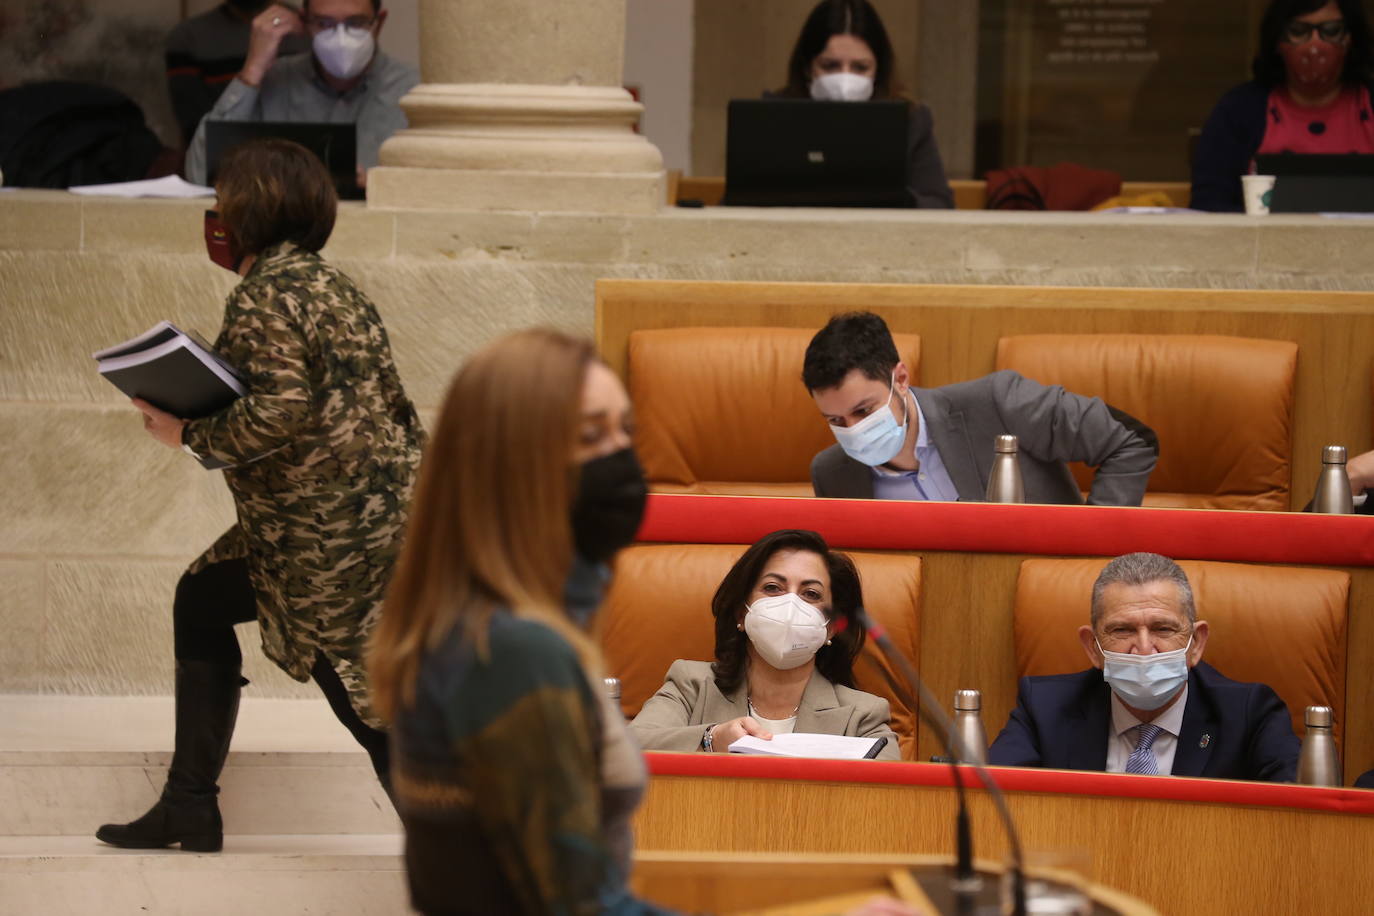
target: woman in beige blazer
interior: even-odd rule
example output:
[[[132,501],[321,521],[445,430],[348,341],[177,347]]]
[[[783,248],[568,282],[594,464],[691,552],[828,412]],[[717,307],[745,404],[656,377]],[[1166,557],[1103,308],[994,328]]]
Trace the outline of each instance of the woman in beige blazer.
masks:
[[[818,533],[785,529],[771,533],[750,547],[725,576],[712,601],[716,633],[715,662],[675,660],[660,691],[647,701],[629,728],[645,750],[727,752],[730,744],[745,734],[769,740],[773,734],[790,732],[888,738],[878,759],[901,759],[896,736],[889,726],[889,702],[854,688],[852,666],[862,649],[867,632],[858,616],[862,595],[857,572],[847,555],[831,551]]]

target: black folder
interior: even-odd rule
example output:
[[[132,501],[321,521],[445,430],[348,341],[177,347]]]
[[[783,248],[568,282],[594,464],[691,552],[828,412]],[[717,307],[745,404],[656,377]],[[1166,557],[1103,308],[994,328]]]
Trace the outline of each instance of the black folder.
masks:
[[[197,419],[219,412],[248,392],[235,370],[221,359],[208,345],[181,331],[169,322],[164,321],[135,338],[93,354],[100,374],[131,398],[139,398],[181,419]],[[209,457],[201,457],[201,464],[209,469],[223,468],[225,464]]]

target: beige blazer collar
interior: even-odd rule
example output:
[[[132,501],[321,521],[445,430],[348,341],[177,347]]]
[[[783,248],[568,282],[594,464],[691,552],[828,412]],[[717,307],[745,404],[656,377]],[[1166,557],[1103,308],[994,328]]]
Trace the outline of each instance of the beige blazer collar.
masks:
[[[802,694],[794,731],[802,733],[844,734],[851,715],[850,707],[840,706],[833,684],[814,670]],[[730,696],[723,695],[715,686],[714,682],[708,681],[709,689],[702,722],[721,722],[748,715],[748,695],[747,682]]]

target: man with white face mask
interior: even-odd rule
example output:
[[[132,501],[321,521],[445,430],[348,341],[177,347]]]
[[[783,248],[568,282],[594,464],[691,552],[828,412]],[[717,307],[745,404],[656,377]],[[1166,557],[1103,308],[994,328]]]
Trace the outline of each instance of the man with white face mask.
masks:
[[[1007,370],[967,382],[929,389],[915,388],[883,318],[868,312],[837,315],[809,342],[801,377],[838,442],[814,456],[810,472],[817,497],[981,501],[985,496],[997,435],[1017,435],[1026,502],[1076,505],[1084,501],[1066,462],[1081,461],[1097,469],[1087,502],[1099,505],[1140,505],[1158,454],[1157,438],[1147,426],[1097,399],[1077,395],[1058,386],[1046,386]]]
[[[365,170],[377,164],[380,145],[408,123],[398,101],[420,81],[416,68],[391,58],[376,46],[387,15],[381,0],[306,0],[302,14],[280,4],[270,5],[253,19],[251,40],[244,66],[202,121],[187,151],[186,178],[201,184],[207,180],[205,120],[355,123],[360,187],[365,185]],[[278,56],[284,38],[300,34],[310,42],[310,52],[287,56]]]
[[[1268,686],[1231,681],[1201,660],[1209,635],[1208,623],[1197,620],[1191,587],[1182,569],[1169,558],[1149,553],[1135,553],[1116,558],[1106,565],[1093,587],[1091,623],[1080,628],[1078,634],[1093,668],[1073,674],[1022,678],[1016,708],[989,751],[989,762],[997,765],[1288,782],[1294,781],[1300,748],[1286,705]]]

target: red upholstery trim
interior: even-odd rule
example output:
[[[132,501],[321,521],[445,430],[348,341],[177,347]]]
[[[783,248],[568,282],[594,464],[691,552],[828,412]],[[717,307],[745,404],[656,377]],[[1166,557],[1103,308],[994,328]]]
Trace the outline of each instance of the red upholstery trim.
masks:
[[[686,543],[751,543],[772,530],[802,527],[818,531],[835,547],[854,549],[930,550],[1070,556],[1111,556],[1146,550],[1180,559],[1346,566],[1374,566],[1374,519],[1361,515],[1336,516],[1295,513],[1080,506],[1057,506],[652,494],[639,540]]]
[[[1364,790],[1179,777],[1163,777],[1037,769],[993,768],[994,777],[1003,791],[1102,796],[1311,810],[1374,816],[1374,791]],[[843,761],[736,755],[647,753],[646,757],[652,776],[685,776],[948,787],[954,785],[949,765],[880,761]],[[965,785],[982,789],[974,769],[961,766]]]

